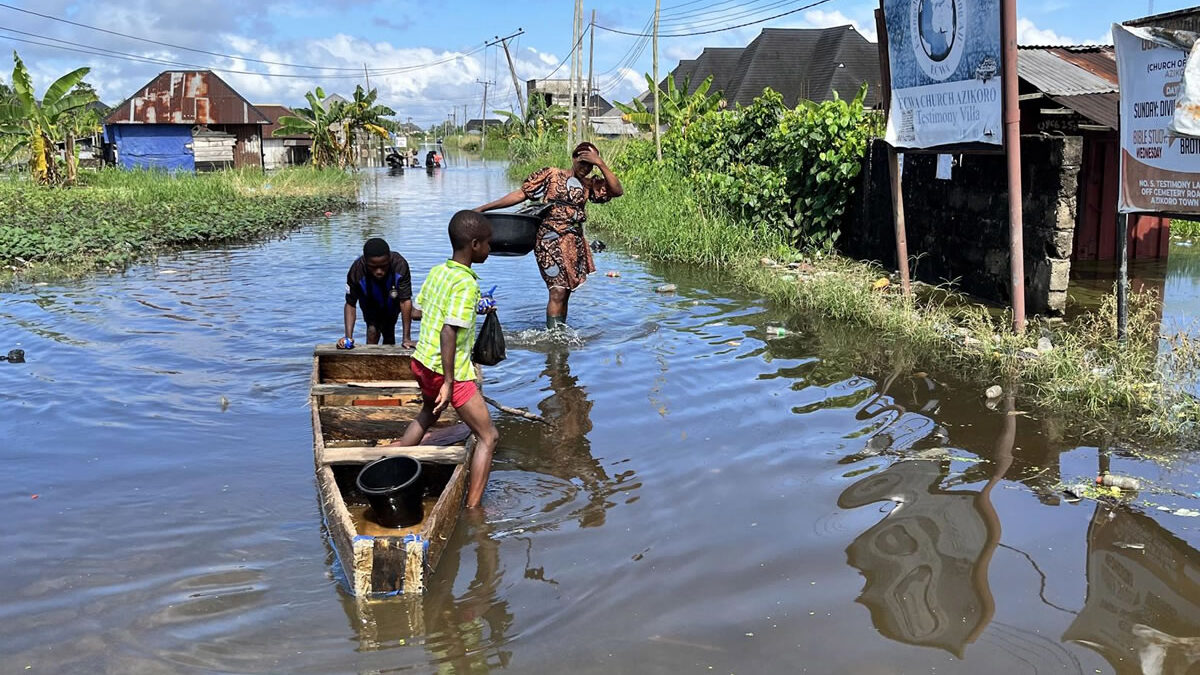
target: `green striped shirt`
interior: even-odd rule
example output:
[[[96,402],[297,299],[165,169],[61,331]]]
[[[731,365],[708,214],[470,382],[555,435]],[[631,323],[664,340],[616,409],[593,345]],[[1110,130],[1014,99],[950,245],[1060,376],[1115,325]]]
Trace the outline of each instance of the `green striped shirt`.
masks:
[[[471,355],[476,338],[474,328],[476,316],[476,307],[481,295],[477,282],[478,276],[471,268],[448,259],[444,264],[436,266],[432,269],[422,285],[414,303],[422,312],[418,342],[413,358],[437,373],[444,375],[440,347],[440,334],[444,324],[458,327],[453,376],[456,381],[469,381],[475,378]]]

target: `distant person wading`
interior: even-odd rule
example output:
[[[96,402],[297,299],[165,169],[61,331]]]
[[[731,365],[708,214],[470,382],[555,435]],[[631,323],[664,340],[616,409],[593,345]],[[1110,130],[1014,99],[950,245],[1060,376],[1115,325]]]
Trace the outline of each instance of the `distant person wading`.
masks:
[[[546,312],[546,325],[549,330],[565,324],[571,292],[578,288],[595,269],[592,253],[584,236],[583,226],[587,218],[586,202],[604,203],[623,194],[621,183],[601,157],[597,148],[592,143],[582,142],[573,150],[571,171],[550,166],[535,172],[523,181],[521,188],[474,210],[481,212],[513,206],[527,199],[547,204],[537,236],[534,253],[549,294]],[[593,169],[599,169],[601,176],[591,176]]]

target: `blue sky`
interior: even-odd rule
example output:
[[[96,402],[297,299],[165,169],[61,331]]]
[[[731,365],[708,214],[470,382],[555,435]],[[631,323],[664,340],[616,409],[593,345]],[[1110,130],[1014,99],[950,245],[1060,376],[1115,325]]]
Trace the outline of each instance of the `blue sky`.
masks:
[[[453,109],[479,117],[483,88],[476,80],[496,81],[489,95],[489,110],[515,106],[512,83],[501,51],[479,48],[488,40],[524,29],[525,34],[510,43],[520,81],[544,77],[570,53],[573,0],[522,0],[514,3],[476,0],[328,0],[324,1],[142,0],[0,0],[0,37],[6,50],[17,49],[33,72],[39,89],[61,74],[81,65],[92,67],[89,78],[106,102],[116,104],[172,62],[242,72],[219,73],[253,102],[299,104],[307,90],[321,84],[328,92],[349,90],[362,81],[364,62],[385,103],[424,126],[443,119]],[[1107,41],[1111,23],[1146,14],[1150,0],[1018,0],[1019,37],[1021,44],[1061,44]],[[875,40],[873,13],[877,0],[828,0],[817,7],[744,28],[711,34],[660,39],[660,67],[664,73],[682,58],[694,58],[706,46],[745,46],[763,27],[822,27],[851,24],[870,39]],[[812,0],[663,0],[663,34],[695,32],[756,20],[798,8]],[[651,49],[636,38],[597,29],[595,43],[596,84],[609,99],[628,100],[646,86],[641,74],[651,69]],[[585,15],[596,9],[598,25],[640,33],[653,12],[653,0],[588,0]],[[172,45],[161,46],[18,11],[25,10]],[[159,61],[150,63],[65,50],[61,46],[89,52],[102,49]],[[1177,0],[1152,0],[1157,13],[1186,8],[1190,3]],[[237,56],[284,64],[320,66],[327,70],[258,63]],[[221,56],[187,51],[181,47],[204,50]],[[7,82],[8,66],[0,68]]]

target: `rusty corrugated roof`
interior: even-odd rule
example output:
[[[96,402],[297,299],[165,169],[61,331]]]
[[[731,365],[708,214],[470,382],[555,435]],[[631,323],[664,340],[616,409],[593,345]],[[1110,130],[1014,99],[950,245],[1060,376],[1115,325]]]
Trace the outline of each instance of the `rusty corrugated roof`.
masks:
[[[1063,59],[1088,71],[1106,80],[1115,86],[1118,82],[1118,74],[1114,48],[1110,45],[1092,47],[1063,47],[1051,48],[1050,51]]]
[[[164,71],[119,105],[105,120],[105,124],[268,124],[270,120],[212,71]]]
[[[1079,59],[1078,55],[1072,56],[1070,61],[1066,58],[1061,48],[1023,48],[1018,53],[1018,76],[1039,91],[1050,96],[1065,96],[1102,93],[1116,93],[1118,89],[1115,79],[1111,81],[1071,61]]]

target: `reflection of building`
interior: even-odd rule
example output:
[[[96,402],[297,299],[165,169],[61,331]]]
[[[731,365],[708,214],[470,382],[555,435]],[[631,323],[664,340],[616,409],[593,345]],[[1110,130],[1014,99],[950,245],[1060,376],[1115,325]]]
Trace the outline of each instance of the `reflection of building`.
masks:
[[[1079,642],[1099,652],[1118,673],[1161,675],[1169,673],[1194,673],[1200,669],[1200,553],[1143,514],[1097,505],[1088,533],[1087,581],[1088,589],[1085,605],[1062,639]]]
[[[987,563],[999,537],[991,530],[977,505],[979,493],[943,490],[938,487],[949,471],[949,462],[926,460],[900,461],[851,485],[839,496],[839,507],[849,509],[876,502],[893,502],[897,504],[885,519],[856,538],[847,550],[848,563],[862,572],[867,582],[858,600],[869,609],[875,627],[889,638],[910,644],[944,649],[961,658],[965,647],[979,636],[992,618],[995,606],[987,582]]]

